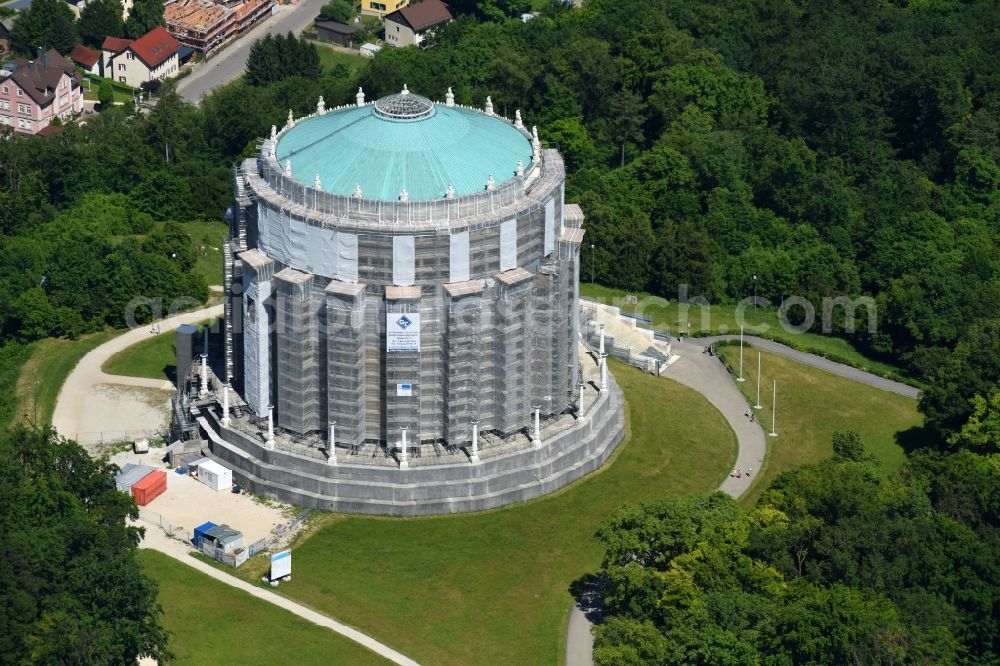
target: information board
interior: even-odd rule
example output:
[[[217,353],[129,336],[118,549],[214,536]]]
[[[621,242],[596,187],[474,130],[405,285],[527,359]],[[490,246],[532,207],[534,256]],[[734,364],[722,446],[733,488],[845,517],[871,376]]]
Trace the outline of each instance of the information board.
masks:
[[[420,313],[386,313],[386,328],[387,352],[420,352]]]
[[[271,558],[270,579],[275,580],[291,575],[291,564],[292,560],[290,550],[285,550],[280,552],[272,554]]]

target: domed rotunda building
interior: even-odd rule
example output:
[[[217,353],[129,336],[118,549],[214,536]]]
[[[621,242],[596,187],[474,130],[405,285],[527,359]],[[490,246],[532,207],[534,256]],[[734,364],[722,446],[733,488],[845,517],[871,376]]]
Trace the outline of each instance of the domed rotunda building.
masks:
[[[497,116],[488,97],[485,110],[456,105],[450,89],[443,103],[404,90],[369,103],[359,88],[356,104],[326,110],[321,97],[314,114],[273,128],[256,156],[236,168],[230,237],[225,247],[225,354],[199,407],[209,455],[233,469],[237,479],[256,492],[306,506],[367,513],[409,515],[485,509],[549,493],[601,466],[625,430],[620,393],[599,362],[585,355],[579,328],[579,275],[583,217],[578,207],[564,202],[564,166],[557,150],[543,149],[536,131],[524,127],[519,111],[513,121]]]

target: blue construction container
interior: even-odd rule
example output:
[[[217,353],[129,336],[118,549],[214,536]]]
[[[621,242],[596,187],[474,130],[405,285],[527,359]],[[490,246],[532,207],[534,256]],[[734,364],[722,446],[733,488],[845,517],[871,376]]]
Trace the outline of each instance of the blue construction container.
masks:
[[[209,522],[205,522],[205,523],[195,528],[192,540],[193,545],[197,548],[200,548],[201,544],[205,537],[205,532],[217,526],[215,523]]]

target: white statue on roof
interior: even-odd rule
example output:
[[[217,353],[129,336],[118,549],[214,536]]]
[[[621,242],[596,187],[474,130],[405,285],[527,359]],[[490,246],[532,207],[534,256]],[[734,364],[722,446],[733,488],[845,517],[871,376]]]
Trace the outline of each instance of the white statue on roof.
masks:
[[[455,196],[455,190],[453,185],[449,183],[446,191],[445,198],[448,199],[453,199]]]
[[[446,107],[455,107],[455,97],[451,87],[449,86],[447,90],[446,99]]]
[[[404,202],[408,202],[409,198],[409,196],[406,187],[404,186],[401,191],[399,197],[399,201]]]
[[[404,83],[403,86],[402,90],[400,94],[405,95],[407,95],[411,93],[408,89],[407,84]]]
[[[519,178],[524,176],[524,170],[523,161],[518,159],[517,164],[516,170],[516,174]]]
[[[515,127],[520,130],[524,130],[524,127],[522,119],[520,110],[518,109],[515,113]]]
[[[320,178],[318,173],[314,175],[313,188],[317,190],[323,190]]]
[[[362,88],[359,85],[358,91],[356,95],[356,106],[360,107],[365,105],[365,94]]]
[[[317,115],[324,115],[326,112],[325,102],[323,97],[324,96],[320,95],[317,104],[316,111]]]
[[[286,127],[290,128],[294,126],[294,118],[293,113],[291,109],[289,109],[286,123]]]
[[[494,116],[494,110],[492,101],[491,96],[487,96],[485,110],[486,115],[490,116]]]
[[[276,129],[276,125],[272,124],[270,132],[270,138],[273,142],[276,138],[277,131]]]
[[[362,198],[362,191],[359,183],[356,183],[352,196],[355,198]]]
[[[288,177],[292,177],[292,171],[290,159],[286,159],[285,165],[284,168],[284,175]]]
[[[495,182],[491,173],[488,177],[486,184],[486,191],[490,191],[494,190],[495,186]]]

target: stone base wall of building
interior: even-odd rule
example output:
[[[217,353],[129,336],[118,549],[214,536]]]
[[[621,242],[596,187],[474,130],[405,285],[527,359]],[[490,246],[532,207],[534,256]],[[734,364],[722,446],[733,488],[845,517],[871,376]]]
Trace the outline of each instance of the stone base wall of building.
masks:
[[[540,448],[530,448],[485,458],[479,463],[428,465],[403,470],[392,467],[352,464],[342,457],[336,465],[327,464],[322,460],[290,452],[265,449],[264,443],[243,432],[222,425],[215,411],[205,410],[202,423],[213,429],[208,435],[210,457],[233,469],[235,479],[254,493],[305,507],[360,514],[406,516],[445,514],[486,510],[525,501],[554,492],[598,469],[606,462],[625,434],[624,401],[618,385],[609,376],[609,391],[592,405],[585,418],[549,438]]]

